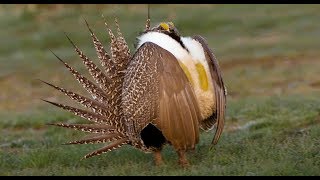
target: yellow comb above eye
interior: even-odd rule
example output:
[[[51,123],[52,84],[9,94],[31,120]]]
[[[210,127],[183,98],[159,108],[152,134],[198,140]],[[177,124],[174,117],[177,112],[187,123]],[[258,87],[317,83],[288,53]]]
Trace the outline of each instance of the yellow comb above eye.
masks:
[[[169,31],[169,25],[166,23],[160,23],[160,25],[163,29],[167,31],[168,29]]]

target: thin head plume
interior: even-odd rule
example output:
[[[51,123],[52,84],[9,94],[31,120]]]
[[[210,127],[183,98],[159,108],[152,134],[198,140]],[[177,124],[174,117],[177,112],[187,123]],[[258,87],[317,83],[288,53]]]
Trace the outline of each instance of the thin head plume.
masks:
[[[148,11],[146,25],[146,30],[150,30],[150,20],[151,22],[150,17],[150,6],[149,3],[147,7]]]

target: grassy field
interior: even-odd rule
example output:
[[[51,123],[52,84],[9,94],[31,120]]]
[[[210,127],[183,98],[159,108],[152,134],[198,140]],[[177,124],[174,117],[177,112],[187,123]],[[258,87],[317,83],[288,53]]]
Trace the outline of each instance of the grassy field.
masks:
[[[163,152],[165,165],[158,167],[154,166],[152,155],[143,153],[128,145],[115,151],[85,160],[80,160],[82,156],[102,145],[60,145],[65,142],[82,137],[85,133],[45,126],[51,122],[85,122],[84,120],[41,101],[40,98],[71,104],[71,100],[37,80],[39,78],[67,88],[83,92],[71,75],[49,50],[53,51],[82,73],[88,74],[63,32],[67,33],[84,52],[98,62],[88,31],[83,20],[85,18],[97,35],[107,45],[108,40],[101,15],[103,13],[108,22],[113,25],[113,17],[117,15],[124,35],[132,50],[136,35],[144,28],[146,16],[146,6],[142,5],[23,5],[0,5],[0,126],[1,130],[0,141],[0,175],[249,175],[320,175],[320,43],[319,39],[320,35],[320,5],[151,5],[152,24],[162,21],[173,21],[183,36],[199,34],[205,37],[218,58],[228,91],[227,104],[226,125],[221,139],[217,145],[210,149],[210,143],[213,137],[213,132],[201,134],[200,142],[194,152],[187,153],[191,166],[186,169],[177,166],[177,155],[170,146],[166,146]]]

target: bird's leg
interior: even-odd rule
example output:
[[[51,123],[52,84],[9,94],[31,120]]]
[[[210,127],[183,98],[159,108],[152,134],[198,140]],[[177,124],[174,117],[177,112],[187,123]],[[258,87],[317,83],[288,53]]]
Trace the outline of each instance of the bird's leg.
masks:
[[[188,167],[189,165],[189,163],[187,159],[186,158],[185,150],[178,150],[177,152],[179,156],[179,164],[183,167]]]
[[[155,150],[153,154],[154,154],[154,158],[156,166],[162,165],[163,163],[161,152],[161,150]]]

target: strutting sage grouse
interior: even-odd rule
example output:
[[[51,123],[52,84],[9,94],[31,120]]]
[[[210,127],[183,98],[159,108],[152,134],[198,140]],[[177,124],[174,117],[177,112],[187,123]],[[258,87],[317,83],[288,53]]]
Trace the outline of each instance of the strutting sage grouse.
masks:
[[[92,97],[90,98],[56,86],[44,81],[43,82],[60,91],[73,100],[83,105],[86,109],[77,108],[45,100],[43,100],[90,121],[90,124],[77,124],[51,123],[54,125],[97,134],[92,137],[67,143],[68,144],[79,144],[106,143],[104,147],[88,154],[83,158],[87,158],[116,149],[124,145],[130,145],[145,152],[154,152],[155,164],[162,164],[161,150],[165,144],[171,144],[179,156],[179,163],[184,166],[188,164],[185,153],[190,149],[194,149],[199,140],[199,132],[200,128],[207,131],[211,130],[216,124],[216,129],[212,144],[217,144],[223,130],[226,105],[226,91],[218,63],[212,51],[204,38],[198,35],[191,37],[182,37],[172,22],[161,23],[150,29],[150,20],[148,17],[145,30],[137,38],[136,51],[132,55],[115,18],[118,33],[115,35],[105,22],[106,28],[111,40],[110,49],[110,55],[106,50],[93,32],[85,20],[87,26],[90,32],[102,69],[95,64],[68,38],[96,83],[86,78],[56,55],[55,55],[73,75],[75,78]]]

